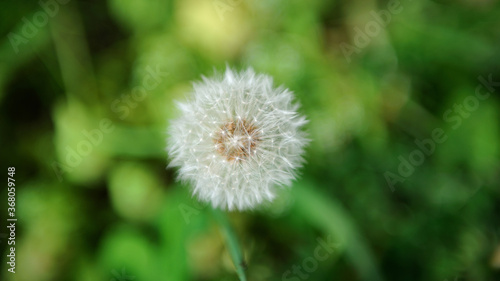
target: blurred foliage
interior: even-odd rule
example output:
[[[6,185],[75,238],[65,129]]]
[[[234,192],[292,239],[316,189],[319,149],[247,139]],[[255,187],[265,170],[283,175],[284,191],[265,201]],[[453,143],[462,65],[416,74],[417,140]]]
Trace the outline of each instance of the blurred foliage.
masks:
[[[312,142],[306,153],[308,163],[292,188],[281,191],[276,201],[252,212],[228,214],[243,251],[247,280],[500,280],[500,124],[499,83],[487,88],[481,79],[500,81],[500,4],[495,0],[376,1],[186,0],[71,1],[67,0],[17,1],[5,0],[0,3],[0,115],[0,135],[3,167],[16,166],[17,202],[16,275],[8,274],[6,228],[0,231],[0,248],[3,252],[1,280],[73,280],[77,281],[114,280],[236,280],[237,276],[222,231],[208,208],[191,198],[188,188],[175,181],[175,171],[166,168],[165,136],[168,120],[176,116],[175,103],[191,90],[191,82],[225,69],[226,64],[241,69],[251,66],[294,91],[310,121],[307,128]],[[416,142],[433,139],[434,129],[442,129],[447,139],[426,154]],[[424,158],[409,176],[402,177],[398,168],[421,151]],[[314,251],[330,238],[339,245],[321,262]],[[477,87],[489,98],[477,99]],[[7,190],[0,197],[6,210]],[[1,221],[6,222],[7,213],[2,206]],[[399,178],[387,181],[388,171]]]

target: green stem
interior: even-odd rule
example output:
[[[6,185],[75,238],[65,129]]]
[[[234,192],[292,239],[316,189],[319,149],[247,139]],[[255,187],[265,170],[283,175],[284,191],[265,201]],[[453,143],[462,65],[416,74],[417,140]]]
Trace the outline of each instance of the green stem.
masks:
[[[237,238],[231,226],[226,214],[217,209],[212,209],[214,217],[219,224],[222,232],[226,241],[227,246],[238,276],[241,281],[246,281],[245,270],[245,264],[241,250],[239,246]]]

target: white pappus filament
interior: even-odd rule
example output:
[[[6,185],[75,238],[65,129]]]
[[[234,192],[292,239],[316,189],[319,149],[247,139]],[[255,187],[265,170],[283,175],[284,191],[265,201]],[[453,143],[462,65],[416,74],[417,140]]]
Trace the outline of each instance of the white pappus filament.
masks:
[[[170,166],[179,167],[179,178],[190,183],[193,187],[193,194],[202,201],[209,202],[216,208],[245,210],[251,209],[263,202],[273,200],[276,186],[288,186],[296,176],[296,169],[302,166],[304,149],[308,141],[302,128],[308,121],[297,112],[299,105],[293,102],[293,93],[282,87],[274,88],[272,79],[269,75],[257,74],[251,69],[238,73],[228,68],[222,77],[210,78],[203,77],[203,81],[194,84],[194,91],[187,102],[177,103],[182,115],[171,122],[167,147],[170,158]]]

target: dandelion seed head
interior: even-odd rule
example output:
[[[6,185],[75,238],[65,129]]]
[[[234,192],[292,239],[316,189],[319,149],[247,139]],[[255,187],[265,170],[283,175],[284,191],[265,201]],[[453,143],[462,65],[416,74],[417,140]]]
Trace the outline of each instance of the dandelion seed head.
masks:
[[[170,127],[167,148],[170,158],[170,166],[179,167],[179,178],[193,185],[193,194],[204,202],[210,202],[214,208],[246,210],[251,209],[265,201],[272,201],[275,196],[275,188],[282,186],[288,186],[296,176],[296,170],[303,165],[304,148],[308,141],[302,128],[307,122],[305,118],[297,112],[299,105],[293,102],[293,93],[282,87],[275,88],[271,77],[267,75],[257,74],[251,69],[238,73],[228,68],[222,77],[210,78],[203,77],[202,82],[195,83],[189,101],[177,104],[181,112],[180,117],[172,122]]]

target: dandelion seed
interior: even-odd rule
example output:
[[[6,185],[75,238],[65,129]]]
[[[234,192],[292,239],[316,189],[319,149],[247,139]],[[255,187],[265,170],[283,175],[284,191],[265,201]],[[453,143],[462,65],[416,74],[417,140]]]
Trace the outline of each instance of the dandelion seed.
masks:
[[[211,203],[214,208],[246,210],[251,209],[265,201],[273,201],[276,187],[289,185],[296,176],[296,169],[302,166],[304,149],[308,142],[302,128],[308,121],[297,112],[299,105],[293,102],[293,93],[283,87],[273,88],[272,78],[267,75],[257,74],[251,69],[238,73],[228,68],[223,77],[210,79],[203,77],[203,81],[194,84],[194,91],[188,102],[179,104],[182,115],[172,122],[169,132],[168,145],[167,149],[171,159],[169,166],[179,167],[179,178],[192,184],[193,194],[202,201]],[[209,115],[211,121],[206,120]]]

